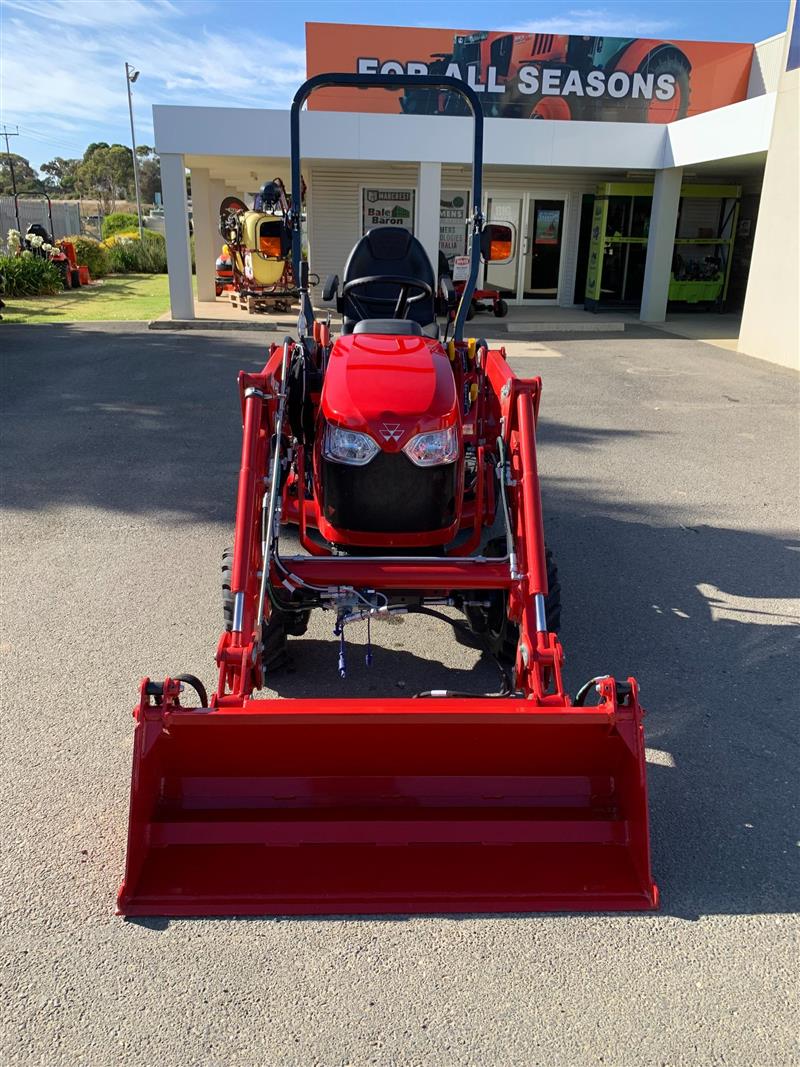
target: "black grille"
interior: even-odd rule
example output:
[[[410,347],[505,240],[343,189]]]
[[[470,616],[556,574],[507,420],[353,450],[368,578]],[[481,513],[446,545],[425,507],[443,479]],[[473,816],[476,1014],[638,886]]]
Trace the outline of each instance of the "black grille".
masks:
[[[449,527],[455,520],[457,463],[427,468],[417,467],[402,453],[391,454],[380,451],[366,466],[358,467],[322,460],[323,514],[326,520],[338,529],[366,533],[420,533],[436,531]]]

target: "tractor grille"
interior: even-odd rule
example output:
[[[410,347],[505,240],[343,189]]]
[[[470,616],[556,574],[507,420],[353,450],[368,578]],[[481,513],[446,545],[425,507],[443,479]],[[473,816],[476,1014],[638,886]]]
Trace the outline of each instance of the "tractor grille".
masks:
[[[425,468],[417,467],[402,453],[392,454],[381,452],[364,467],[356,467],[322,460],[323,515],[329,523],[341,530],[369,533],[426,533],[448,528],[456,519],[457,463]]]
[[[550,34],[535,34],[531,53],[533,57],[549,53],[552,49],[553,45],[554,35]]]

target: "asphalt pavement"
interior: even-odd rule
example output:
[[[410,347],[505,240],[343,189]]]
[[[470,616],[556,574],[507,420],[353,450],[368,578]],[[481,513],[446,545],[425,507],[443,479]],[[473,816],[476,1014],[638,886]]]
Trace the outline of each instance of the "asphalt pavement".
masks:
[[[124,858],[134,705],[138,678],[190,670],[214,686],[213,656],[221,624],[218,559],[231,538],[240,442],[236,371],[262,366],[265,346],[258,334],[149,332],[141,326],[0,326],[2,337],[2,784],[4,986],[0,1054],[4,1063],[31,1065],[368,1065],[538,1066],[797,1065],[798,849],[797,723],[800,602],[798,379],[782,368],[645,328],[508,344],[516,371],[544,377],[540,433],[545,523],[560,566],[567,679],[572,690],[594,673],[637,674],[646,708],[653,862],[663,899],[660,914],[125,921],[112,913]],[[392,693],[475,683],[494,676],[440,624],[413,617],[376,630],[375,666],[339,680],[330,617],[321,615],[294,645],[298,670],[274,683],[283,695]]]

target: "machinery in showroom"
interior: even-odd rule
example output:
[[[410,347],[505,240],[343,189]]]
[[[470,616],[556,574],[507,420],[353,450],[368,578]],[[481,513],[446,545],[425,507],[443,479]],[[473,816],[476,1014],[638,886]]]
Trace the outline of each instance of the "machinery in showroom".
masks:
[[[727,295],[741,194],[739,185],[683,185],[680,197],[668,297],[670,303],[723,309]],[[629,306],[638,307],[641,302],[653,191],[653,183],[603,183],[597,187],[592,218],[584,306],[592,311]]]

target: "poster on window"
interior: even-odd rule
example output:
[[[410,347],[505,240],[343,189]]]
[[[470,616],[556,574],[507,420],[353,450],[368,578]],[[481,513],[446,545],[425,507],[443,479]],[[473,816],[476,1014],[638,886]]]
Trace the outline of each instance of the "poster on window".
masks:
[[[362,234],[377,226],[398,226],[413,232],[414,226],[415,190],[364,188],[362,192]]]
[[[546,209],[540,208],[536,213],[535,236],[535,244],[554,245],[558,243],[561,215],[561,209]]]
[[[454,257],[464,255],[466,251],[467,223],[469,204],[469,193],[465,190],[456,191],[442,190],[440,204],[440,220],[439,249],[451,264]]]

